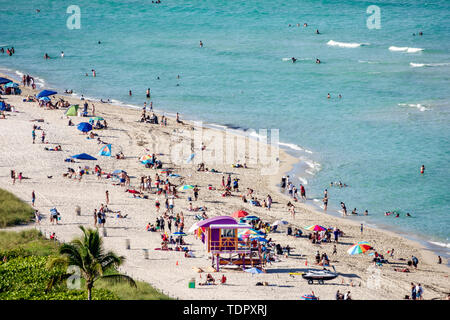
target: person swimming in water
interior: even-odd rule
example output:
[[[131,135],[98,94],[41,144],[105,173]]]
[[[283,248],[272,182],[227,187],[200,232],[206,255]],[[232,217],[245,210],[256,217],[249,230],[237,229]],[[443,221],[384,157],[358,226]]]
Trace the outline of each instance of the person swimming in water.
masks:
[[[354,208],[351,213],[353,215],[358,215],[357,211],[356,213],[357,209],[355,208]]]
[[[295,57],[292,57],[291,59],[294,64],[297,60]]]
[[[425,168],[424,164],[423,166],[422,164],[420,171],[421,174],[424,174]]]
[[[199,44],[202,49],[203,45],[203,44],[201,40],[200,40]]]
[[[319,30],[317,28],[315,32],[316,34],[320,34]]]
[[[321,63],[320,59],[316,58],[316,64],[320,64]]]
[[[407,218],[408,217],[413,217],[409,214],[411,213],[406,213]]]
[[[331,97],[330,93],[328,93],[327,96],[328,99],[332,98]]]

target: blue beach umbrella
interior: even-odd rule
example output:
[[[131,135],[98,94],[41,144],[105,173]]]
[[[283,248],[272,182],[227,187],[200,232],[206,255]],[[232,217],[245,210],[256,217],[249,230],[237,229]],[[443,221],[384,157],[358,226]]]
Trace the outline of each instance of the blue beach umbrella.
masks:
[[[83,153],[76,155],[70,157],[72,158],[82,160],[97,160],[97,159],[93,157],[88,154],[84,153]]]
[[[47,97],[43,97],[39,98],[39,100],[44,101],[50,101],[51,99],[50,98],[46,96]]]
[[[113,170],[113,174],[117,174],[115,175],[122,173],[122,172],[126,173],[126,171],[119,169],[114,171]]]
[[[3,86],[6,88],[12,87],[13,88],[19,88],[19,84],[12,82],[10,82],[6,84]]]
[[[4,84],[12,82],[13,81],[6,78],[0,77],[0,84]]]
[[[175,232],[171,234],[174,236],[186,236],[188,235],[183,232]]]
[[[262,237],[254,237],[250,236],[251,239],[253,240],[257,240],[259,242],[268,242],[268,240]]]
[[[35,96],[38,98],[50,96],[58,93],[55,91],[47,90],[43,90],[37,95]]]
[[[79,130],[83,132],[88,132],[92,130],[92,125],[86,122],[81,122],[83,123],[79,123],[77,127],[78,129]]]

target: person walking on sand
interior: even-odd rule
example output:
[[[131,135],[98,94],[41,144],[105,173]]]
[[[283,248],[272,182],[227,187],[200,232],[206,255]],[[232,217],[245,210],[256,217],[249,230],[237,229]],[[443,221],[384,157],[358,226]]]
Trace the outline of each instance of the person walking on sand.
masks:
[[[307,197],[306,199],[306,192],[304,186],[301,184],[300,186],[301,196],[304,201],[306,201]]]
[[[34,145],[35,143],[36,133],[34,128],[33,127],[32,134],[32,139]]]
[[[411,283],[411,298],[412,300],[416,300],[416,293],[417,293],[415,284],[413,283]]]
[[[31,197],[32,195],[32,205],[34,208],[35,204],[36,196],[35,197],[35,192],[33,189],[32,193]]]
[[[11,175],[12,183],[15,184],[16,177],[15,170],[11,170]]]
[[[363,224],[361,222],[361,228],[360,226],[361,233],[362,235],[363,231]]]
[[[332,254],[335,255],[333,254],[337,254],[337,249],[336,245],[334,245]]]
[[[45,143],[45,137],[46,135],[44,129],[42,132],[41,139],[42,143]]]
[[[97,224],[98,216],[97,209],[94,209],[94,215],[93,213],[94,219],[94,227],[97,228]]]
[[[419,300],[423,300],[423,289],[420,283],[416,286],[416,299]]]
[[[92,115],[95,116],[95,106],[96,105],[92,104]]]
[[[106,197],[106,204],[109,204],[109,192],[107,189],[105,193]]]

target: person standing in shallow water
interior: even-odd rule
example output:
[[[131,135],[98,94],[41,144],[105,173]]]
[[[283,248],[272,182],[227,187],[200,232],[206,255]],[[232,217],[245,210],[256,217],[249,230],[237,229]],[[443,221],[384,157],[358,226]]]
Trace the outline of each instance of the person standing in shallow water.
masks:
[[[422,164],[420,171],[421,174],[424,174],[425,168],[424,164],[423,166]]]
[[[146,92],[146,96],[149,100],[151,96],[150,93],[150,88],[148,88]]]

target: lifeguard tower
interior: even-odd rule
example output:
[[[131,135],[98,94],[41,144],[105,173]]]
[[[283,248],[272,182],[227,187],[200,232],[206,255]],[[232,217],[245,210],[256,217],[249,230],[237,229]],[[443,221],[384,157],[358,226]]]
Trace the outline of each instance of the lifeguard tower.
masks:
[[[245,266],[257,266],[262,264],[261,252],[258,247],[252,248],[250,243],[238,239],[238,233],[240,229],[251,229],[251,226],[244,224],[240,224],[233,218],[229,216],[219,216],[200,221],[197,225],[201,231],[199,233],[208,253],[211,253],[212,264],[218,272],[221,266],[235,266],[245,268]]]

